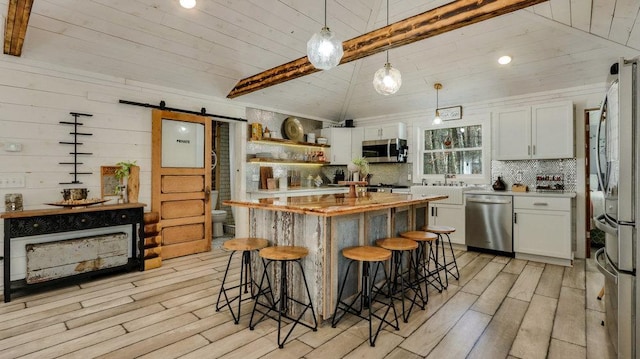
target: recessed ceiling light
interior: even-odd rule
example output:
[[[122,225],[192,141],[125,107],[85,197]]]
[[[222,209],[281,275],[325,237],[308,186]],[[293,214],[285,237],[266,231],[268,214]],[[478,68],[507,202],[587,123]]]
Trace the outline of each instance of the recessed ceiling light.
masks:
[[[179,0],[180,5],[184,8],[189,9],[190,9],[194,8],[196,4],[196,0]]]
[[[510,56],[506,55],[505,56],[501,56],[498,60],[498,63],[502,65],[505,65],[510,63],[512,59]]]

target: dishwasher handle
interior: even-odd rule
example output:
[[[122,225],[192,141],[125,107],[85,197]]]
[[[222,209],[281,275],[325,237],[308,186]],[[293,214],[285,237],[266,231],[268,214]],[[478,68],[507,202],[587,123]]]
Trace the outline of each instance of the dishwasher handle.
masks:
[[[490,204],[509,204],[512,202],[509,200],[489,200],[483,199],[467,198],[466,201],[469,202],[477,203]]]

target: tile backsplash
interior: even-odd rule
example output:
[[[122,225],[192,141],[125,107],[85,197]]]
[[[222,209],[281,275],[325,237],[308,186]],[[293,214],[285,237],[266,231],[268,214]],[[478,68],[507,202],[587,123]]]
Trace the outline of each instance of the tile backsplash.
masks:
[[[575,192],[577,187],[576,181],[577,177],[577,164],[576,159],[557,159],[553,160],[529,160],[507,161],[491,161],[492,184],[500,175],[509,189],[513,183],[519,183],[527,185],[530,191],[535,191],[536,185],[536,176],[540,174],[546,175],[547,174],[551,175],[556,174],[562,175],[564,182],[564,191]],[[521,176],[521,181],[518,181],[518,176]]]

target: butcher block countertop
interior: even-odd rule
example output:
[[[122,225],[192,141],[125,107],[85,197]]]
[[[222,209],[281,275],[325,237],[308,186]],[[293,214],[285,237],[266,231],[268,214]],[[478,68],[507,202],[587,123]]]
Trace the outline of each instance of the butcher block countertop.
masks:
[[[253,200],[242,201],[228,200],[222,202],[227,205],[252,208],[312,215],[329,217],[377,210],[411,205],[446,199],[448,196],[440,195],[425,196],[419,195],[382,193],[372,192],[363,192],[360,197],[354,198],[349,198],[344,194],[331,194],[307,196],[290,197],[268,198]]]

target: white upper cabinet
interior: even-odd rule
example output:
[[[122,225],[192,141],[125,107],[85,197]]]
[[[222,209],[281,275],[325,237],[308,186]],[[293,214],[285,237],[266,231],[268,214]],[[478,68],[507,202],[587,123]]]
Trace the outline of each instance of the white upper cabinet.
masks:
[[[351,137],[352,133],[351,128],[339,127],[331,127],[321,129],[321,136],[328,139],[328,143],[331,147],[329,160],[332,165],[345,165],[351,162],[352,158],[352,142]]]
[[[364,140],[366,141],[370,140],[391,139],[399,138],[400,139],[407,139],[407,133],[406,124],[401,122],[387,125],[364,127]]]
[[[351,158],[353,159],[363,157],[362,150],[362,142],[364,139],[364,128],[360,127],[351,128]]]
[[[559,102],[554,103],[531,106],[532,136],[532,158],[539,159],[570,158],[574,157],[574,127],[573,104],[570,102]]]
[[[530,107],[518,107],[520,108],[503,109],[492,113],[492,126],[493,152],[492,159],[499,160],[513,160],[526,159],[530,158],[531,124],[531,114]]]
[[[493,160],[552,159],[563,158],[572,158],[574,154],[574,127],[573,104],[569,101],[498,110],[492,113],[493,149]]]

